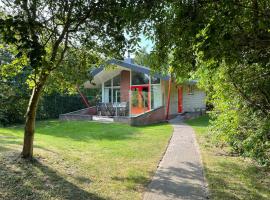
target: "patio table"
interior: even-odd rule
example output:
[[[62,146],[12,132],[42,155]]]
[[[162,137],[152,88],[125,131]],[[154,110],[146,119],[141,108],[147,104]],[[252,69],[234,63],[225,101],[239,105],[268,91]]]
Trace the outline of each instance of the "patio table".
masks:
[[[118,109],[120,111],[122,109],[126,109],[126,102],[122,102],[120,103],[113,103],[113,107],[115,108],[115,114],[116,112],[115,116],[118,116],[118,112],[119,114]]]

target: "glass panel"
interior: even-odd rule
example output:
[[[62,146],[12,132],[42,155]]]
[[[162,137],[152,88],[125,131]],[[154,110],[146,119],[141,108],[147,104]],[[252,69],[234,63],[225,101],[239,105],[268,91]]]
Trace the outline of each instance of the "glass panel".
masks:
[[[104,83],[105,88],[106,87],[111,87],[111,79],[107,81]]]
[[[111,88],[104,88],[104,102],[107,103],[111,102]]]
[[[132,71],[132,85],[136,85],[147,84],[149,83],[149,76],[145,74],[137,72]]]
[[[160,84],[160,78],[155,77],[151,76],[151,84]]]
[[[149,110],[150,109],[149,104],[149,92],[148,86],[136,86],[131,89],[131,115],[137,115],[145,112]]]
[[[159,107],[162,106],[162,101],[161,86],[159,85],[152,85],[151,88],[151,108],[154,109]]]
[[[113,78],[113,86],[120,86],[120,74],[118,75],[117,76]]]
[[[113,91],[113,97],[114,95],[113,99],[114,98],[113,102],[116,103],[114,102],[120,103],[120,96],[121,98],[120,89],[118,88],[114,88]]]
[[[188,85],[187,89],[188,91],[187,90],[188,95],[190,95],[194,94],[194,85]]]

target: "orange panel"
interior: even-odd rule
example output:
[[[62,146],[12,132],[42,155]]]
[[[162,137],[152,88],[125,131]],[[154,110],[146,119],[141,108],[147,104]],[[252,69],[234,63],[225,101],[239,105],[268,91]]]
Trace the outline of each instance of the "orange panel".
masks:
[[[181,86],[179,87],[178,88],[178,113],[182,113],[183,111],[183,105],[182,107],[183,101],[183,87]]]

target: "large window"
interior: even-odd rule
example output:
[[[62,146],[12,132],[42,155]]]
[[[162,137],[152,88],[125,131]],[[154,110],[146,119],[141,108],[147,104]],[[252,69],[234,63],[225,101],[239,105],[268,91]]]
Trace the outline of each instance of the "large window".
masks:
[[[116,76],[113,78],[113,86],[120,86],[120,74]]]
[[[162,100],[161,85],[159,84],[153,84],[155,85],[151,85],[151,108],[154,109],[159,107],[162,106]]]
[[[120,88],[113,88],[113,99],[114,97],[113,102],[115,102],[120,103],[121,101]]]
[[[104,94],[103,92],[104,98],[104,102],[107,103],[120,103],[121,99],[120,86],[120,74],[109,80],[104,83]]]
[[[130,108],[131,115],[137,115],[145,112],[149,110],[150,108],[150,102],[149,83],[149,75],[143,73],[132,71],[131,74],[131,85],[132,83],[131,90],[131,110]]]
[[[132,71],[132,85],[140,85],[149,84],[149,75],[142,73]]]
[[[160,84],[160,78],[152,76],[151,77],[151,84]]]
[[[111,88],[108,88],[104,87],[104,102],[107,103],[112,102]]]
[[[112,80],[111,79],[107,81],[104,83],[105,88],[106,87],[111,87],[112,85]]]
[[[161,89],[160,78],[152,76],[151,77],[151,108],[154,109],[159,107],[162,106],[162,94]]]
[[[131,89],[131,115],[135,115],[140,114],[147,111],[151,109],[154,109],[159,107],[162,106],[162,97],[161,86],[161,82],[160,78],[137,72],[132,71],[131,76],[131,84],[132,82]]]
[[[131,86],[131,110],[130,110],[132,115],[137,115],[145,112],[149,110],[150,109],[149,100],[150,100],[149,85],[138,85],[134,86]]]

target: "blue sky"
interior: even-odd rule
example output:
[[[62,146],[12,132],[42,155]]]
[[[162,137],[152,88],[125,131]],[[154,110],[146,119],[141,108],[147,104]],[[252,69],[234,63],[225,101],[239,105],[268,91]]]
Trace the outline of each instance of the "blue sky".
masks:
[[[141,48],[147,47],[146,48],[147,52],[150,52],[153,48],[154,44],[152,40],[147,39],[143,34],[140,34],[141,42],[139,44]],[[128,53],[126,51],[125,56],[126,58],[128,54]],[[132,59],[134,56],[132,53],[131,55]]]
[[[143,47],[141,48],[146,47],[147,52],[150,52],[153,48],[154,44],[153,41],[152,41],[148,39],[142,34],[141,35],[141,39],[140,46]]]

